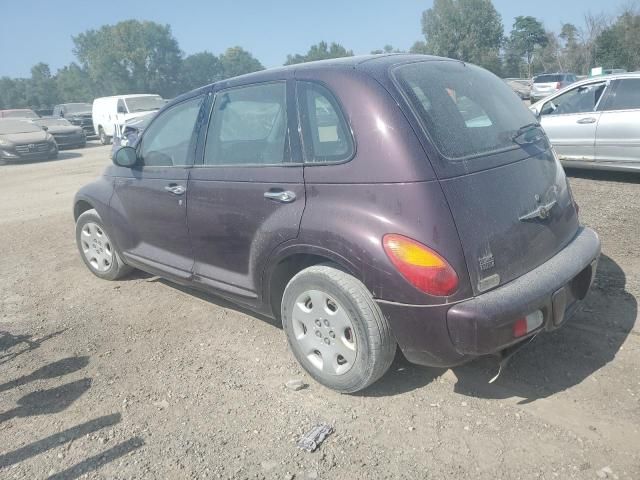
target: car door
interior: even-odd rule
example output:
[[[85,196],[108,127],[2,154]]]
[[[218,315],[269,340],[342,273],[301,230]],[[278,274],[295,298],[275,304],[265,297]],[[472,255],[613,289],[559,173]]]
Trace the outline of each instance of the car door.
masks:
[[[113,215],[112,222],[117,244],[128,262],[134,264],[139,264],[177,279],[190,279],[193,262],[193,255],[186,220],[187,199],[186,195],[189,170],[193,164],[199,124],[202,124],[201,110],[205,96],[200,95],[183,101],[161,112],[148,127],[137,147],[138,163],[134,168],[118,168],[114,191],[110,204]]]
[[[595,109],[607,85],[605,80],[577,86],[559,95],[552,97],[544,103],[540,111],[540,122],[561,160],[593,162],[595,158],[595,137],[597,124],[601,113]]]
[[[188,192],[188,222],[195,256],[194,282],[249,302],[259,296],[260,279],[270,253],[280,244],[297,236],[305,202],[303,171],[297,134],[296,123],[295,103],[291,98],[291,88],[284,79],[262,83],[245,85],[216,91],[200,164],[195,166],[190,176]]]
[[[619,163],[635,163],[640,166],[640,78],[626,78],[613,81],[608,96],[603,100],[601,108],[602,111],[596,133],[596,161],[604,163],[614,162]]]

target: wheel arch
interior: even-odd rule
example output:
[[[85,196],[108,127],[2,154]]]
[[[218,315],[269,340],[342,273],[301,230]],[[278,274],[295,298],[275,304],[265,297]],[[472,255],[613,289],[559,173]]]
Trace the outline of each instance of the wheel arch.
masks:
[[[285,289],[290,280],[299,272],[311,266],[326,263],[331,263],[357,278],[360,278],[358,269],[349,261],[335,252],[321,247],[306,245],[294,245],[286,248],[275,255],[263,275],[263,296],[264,302],[269,308],[274,318],[280,321],[280,306]]]

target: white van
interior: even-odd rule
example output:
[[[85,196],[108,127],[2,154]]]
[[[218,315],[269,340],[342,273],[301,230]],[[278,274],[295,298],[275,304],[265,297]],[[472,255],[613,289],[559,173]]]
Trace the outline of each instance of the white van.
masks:
[[[150,111],[158,110],[166,104],[165,100],[157,94],[131,94],[97,98],[94,100],[92,108],[92,119],[95,131],[99,136],[101,143],[105,145],[111,143],[113,137],[119,127],[124,124],[126,120],[132,119],[148,113]]]

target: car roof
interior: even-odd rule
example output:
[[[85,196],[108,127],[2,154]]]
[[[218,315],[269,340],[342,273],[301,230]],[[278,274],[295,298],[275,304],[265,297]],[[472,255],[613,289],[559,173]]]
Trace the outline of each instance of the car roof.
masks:
[[[156,94],[126,94],[122,95],[117,95],[102,97],[97,98],[93,101],[97,100],[108,99],[124,99],[136,97],[160,97],[160,95]]]
[[[308,62],[280,67],[272,68],[239,76],[219,81],[211,85],[234,83],[238,81],[259,81],[266,80],[270,77],[287,72],[318,70],[335,69],[356,69],[365,64],[374,65],[377,67],[391,67],[403,63],[409,63],[419,61],[439,60],[458,61],[451,59],[440,57],[425,55],[394,53],[387,54],[376,54],[345,57]]]
[[[266,82],[293,76],[296,71],[325,71],[333,69],[340,70],[364,70],[375,78],[380,76],[390,68],[397,65],[416,62],[435,61],[442,61],[461,62],[458,60],[435,56],[414,54],[388,53],[345,57],[308,62],[267,69],[222,80],[206,85],[180,95],[170,101],[165,108],[172,106],[196,95],[205,93],[212,88],[229,88],[253,83]]]

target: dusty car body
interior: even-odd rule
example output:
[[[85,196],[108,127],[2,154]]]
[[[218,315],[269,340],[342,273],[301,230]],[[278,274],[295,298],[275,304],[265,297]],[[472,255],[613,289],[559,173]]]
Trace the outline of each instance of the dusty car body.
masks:
[[[310,63],[251,74],[206,86],[173,100],[155,116],[134,148],[122,147],[99,180],[80,189],[75,200],[76,238],[81,258],[93,273],[104,279],[120,279],[132,266],[221,296],[282,321],[293,354],[309,374],[328,387],[344,392],[358,391],[380,378],[392,362],[397,345],[411,362],[433,366],[452,366],[520,344],[535,334],[560,327],[586,295],[593,278],[600,249],[598,235],[579,224],[576,207],[563,170],[534,117],[503,81],[485,70],[458,61],[419,55],[382,55]]]
[[[531,106],[532,112],[539,116],[540,122],[563,164],[570,167],[640,172],[640,73],[624,73],[609,76],[595,77],[580,81]]]
[[[45,130],[53,136],[59,149],[64,148],[80,148],[86,146],[86,137],[82,127],[73,125],[65,119],[61,118],[42,118],[33,120],[31,122]]]
[[[37,126],[26,120],[0,119],[0,160],[9,162],[32,161],[57,158],[58,150],[54,137]]]

